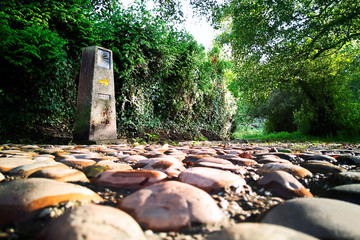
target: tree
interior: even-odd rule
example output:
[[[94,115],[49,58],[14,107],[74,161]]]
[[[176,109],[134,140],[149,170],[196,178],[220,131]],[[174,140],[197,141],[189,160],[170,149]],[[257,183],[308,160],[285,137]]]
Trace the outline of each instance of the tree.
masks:
[[[343,128],[337,119],[339,106],[346,105],[345,90],[348,82],[342,80],[340,76],[346,75],[346,69],[355,63],[354,54],[341,52],[347,44],[356,44],[356,39],[360,38],[360,1],[350,0],[341,1],[317,0],[313,1],[307,0],[286,1],[263,0],[233,0],[225,3],[222,7],[217,9],[214,19],[217,26],[226,20],[230,27],[221,37],[222,41],[231,45],[233,55],[236,60],[236,68],[239,78],[241,89],[246,95],[246,99],[256,102],[266,102],[273,93],[295,94],[301,99],[291,112],[306,114],[309,127],[306,132],[318,135],[335,134]],[[304,125],[305,118],[297,124]],[[280,105],[270,107],[276,108]],[[340,89],[345,89],[341,93]]]

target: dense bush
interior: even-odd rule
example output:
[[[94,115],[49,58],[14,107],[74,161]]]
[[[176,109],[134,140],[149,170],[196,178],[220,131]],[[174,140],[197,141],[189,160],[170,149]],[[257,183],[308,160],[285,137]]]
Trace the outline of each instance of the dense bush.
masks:
[[[0,39],[2,43],[0,50],[0,73],[5,82],[0,88],[0,136],[4,139],[13,139],[26,133],[32,134],[31,129],[51,131],[55,129],[57,133],[70,135],[72,130],[76,100],[78,76],[80,65],[82,48],[91,45],[99,45],[112,50],[114,54],[114,67],[117,114],[119,135],[142,136],[151,134],[177,138],[199,138],[204,137],[221,138],[228,137],[234,109],[233,98],[226,86],[226,73],[231,67],[230,62],[220,59],[218,47],[207,53],[187,32],[179,30],[159,16],[150,12],[141,4],[134,4],[126,10],[114,1],[87,0],[79,1],[53,1],[8,0],[0,2]]]
[[[0,115],[1,135],[10,138],[18,132],[25,134],[27,130],[37,127],[53,126],[62,131],[68,132],[72,123],[74,108],[74,100],[76,96],[76,80],[79,67],[79,53],[82,47],[91,44],[92,24],[87,17],[82,4],[78,1],[25,1],[5,0],[0,3],[0,39],[2,43],[0,50],[0,73],[4,82],[0,88],[0,100],[1,110]]]
[[[118,121],[122,135],[146,135],[149,131],[169,137],[192,138],[204,135],[208,137],[228,137],[230,132],[228,126],[232,119],[232,113],[227,106],[231,100],[231,96],[226,95],[224,69],[232,67],[222,61],[210,61],[215,53],[210,52],[207,56],[203,47],[198,45],[191,35],[184,31],[178,31],[173,26],[168,24],[158,16],[154,16],[141,5],[134,5],[128,9],[117,8],[110,19],[105,19],[100,23],[107,35],[102,37],[102,45],[110,47],[114,53],[116,95],[117,96]],[[217,48],[212,52],[220,52]]]

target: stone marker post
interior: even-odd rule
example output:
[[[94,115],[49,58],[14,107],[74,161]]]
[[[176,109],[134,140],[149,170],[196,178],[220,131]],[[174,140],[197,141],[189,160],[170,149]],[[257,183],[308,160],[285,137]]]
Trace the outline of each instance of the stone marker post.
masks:
[[[77,108],[74,131],[74,140],[84,142],[96,142],[99,140],[113,140],[117,138],[116,123],[115,94],[113,72],[112,51],[107,49],[96,46],[91,46],[83,49],[78,91],[77,100]]]

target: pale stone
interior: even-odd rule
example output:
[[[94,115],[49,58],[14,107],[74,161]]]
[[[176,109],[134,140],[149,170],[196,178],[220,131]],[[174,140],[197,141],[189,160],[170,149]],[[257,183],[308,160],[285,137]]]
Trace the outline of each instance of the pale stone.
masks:
[[[146,239],[142,230],[136,221],[126,213],[118,209],[112,207],[88,204],[68,211],[66,213],[50,222],[37,238],[39,240],[77,240],[79,239],[94,240],[102,239],[107,240],[123,239],[144,240]]]
[[[258,223],[241,223],[233,226],[229,228],[226,228],[221,231],[212,234],[206,239],[211,240],[265,240],[263,239],[270,240],[314,240],[319,239],[310,235],[288,228],[277,225],[272,224]]]
[[[20,150],[16,150],[12,149],[10,150],[0,150],[0,154],[11,155],[21,155],[26,153]]]
[[[118,161],[119,159],[118,157],[112,156],[102,156],[98,157],[93,157],[90,159],[97,161],[97,162],[102,161]]]
[[[65,151],[59,148],[55,147],[53,148],[44,148],[40,150],[40,153],[43,154],[50,154],[61,153]]]
[[[15,158],[0,158],[0,171],[3,172],[7,172],[14,168],[18,167],[23,165],[35,163],[36,162],[30,159],[18,158],[13,157]]]
[[[44,154],[36,156],[32,159],[35,161],[38,162],[54,162],[55,156],[48,154]]]
[[[173,157],[180,161],[184,160],[186,158],[186,154],[180,151],[175,151],[173,152],[166,153],[165,151],[166,156],[167,155]]]
[[[289,200],[275,207],[269,211],[260,222],[281,225],[311,235],[320,239],[327,239],[331,240],[344,239],[351,239],[355,240],[360,239],[360,206],[358,205],[342,201],[324,198],[299,198],[295,199]]]
[[[75,157],[77,159],[86,159],[101,158],[102,156],[101,154],[93,152],[87,152],[89,153],[77,154],[72,154],[71,156]]]
[[[198,188],[188,184],[175,181],[166,181],[168,182],[158,183],[141,189],[123,199],[123,200],[120,204],[120,208],[131,214],[144,228],[153,230],[166,231],[176,230],[188,228],[193,224],[213,224],[221,222],[224,218],[223,212],[221,211],[212,197],[204,191]]]
[[[202,189],[206,191],[216,191],[227,186],[241,187],[246,184],[245,180],[240,176],[236,174],[226,171],[212,168],[198,167],[194,167],[186,170],[179,175],[179,180],[186,183],[193,185]]]
[[[131,155],[123,159],[125,162],[131,162],[129,163],[136,162],[137,162],[141,160],[145,160],[148,159],[144,156],[140,155]]]
[[[55,159],[56,161],[67,160],[76,160],[75,156],[70,154],[60,154],[62,155],[57,155]]]
[[[337,162],[336,158],[326,155],[320,155],[308,154],[304,154],[299,156],[302,158],[303,158],[303,159],[308,161],[309,160],[314,160],[325,161],[333,163]]]

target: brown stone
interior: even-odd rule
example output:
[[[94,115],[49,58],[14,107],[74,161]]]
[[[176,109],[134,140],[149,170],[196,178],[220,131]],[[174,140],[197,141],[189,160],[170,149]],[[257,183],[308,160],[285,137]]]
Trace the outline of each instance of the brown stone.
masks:
[[[169,159],[163,158],[165,159],[158,158],[160,159],[155,159],[146,164],[142,169],[147,170],[157,170],[166,173],[168,177],[175,177],[179,176],[179,174],[185,170],[183,163],[176,159]]]
[[[242,158],[253,159],[253,158],[250,154],[249,152],[242,152],[244,153],[240,153],[239,156]]]
[[[164,156],[163,152],[155,150],[153,151],[151,151],[143,153],[142,155],[148,158],[157,158],[162,156],[163,154]]]
[[[242,166],[233,165],[232,163],[230,164],[224,164],[212,162],[205,161],[201,161],[196,164],[196,166],[203,167],[215,168],[219,169],[232,171],[242,173],[242,174],[245,173],[245,168]],[[226,161],[225,159],[224,161]]]
[[[109,186],[119,188],[139,188],[147,186],[153,184],[162,180],[168,176],[164,173],[159,171],[149,170],[135,170],[133,171],[105,171],[98,174],[94,177],[91,181],[97,185],[105,186]]]
[[[188,228],[194,224],[212,224],[221,222],[224,218],[223,212],[221,211],[212,197],[204,191],[198,188],[188,184],[175,181],[168,181],[166,182],[158,183],[139,190],[123,199],[119,206],[122,209],[129,213],[145,228],[153,230],[165,231],[178,230]]]
[[[78,169],[82,169],[88,166],[90,166],[96,164],[96,161],[88,159],[66,159],[58,161],[70,167],[76,168]]]
[[[13,175],[23,177],[27,177],[33,173],[39,170],[47,168],[69,168],[65,165],[57,162],[35,162],[35,163],[23,165],[12,169],[9,171],[8,172],[9,175]]]
[[[97,162],[95,165],[92,166],[106,166],[107,168],[107,170],[122,171],[129,170],[133,170],[133,168],[129,165],[122,163],[115,162],[107,160]]]
[[[313,173],[319,173],[328,174],[333,173],[337,173],[346,170],[329,162],[320,160],[309,160],[302,163],[301,162],[301,166],[307,169]]]
[[[63,182],[70,182],[74,181],[79,182],[89,182],[89,181],[84,173],[78,170],[69,168],[65,167],[67,168],[48,168],[42,169],[33,173],[29,176],[29,178],[33,177],[40,178],[46,178],[55,180]]]
[[[279,170],[287,172],[293,175],[294,176],[302,178],[309,176],[310,178],[312,175],[312,173],[308,170],[300,166],[291,164],[270,163],[269,163],[265,164],[256,172],[261,175],[262,175],[266,173],[277,171],[279,171]]]
[[[254,166],[258,163],[255,160],[242,158],[238,157],[239,158],[233,158],[229,159],[233,164],[241,166]]]
[[[98,202],[103,201],[101,197],[92,191],[84,187],[75,184],[65,183],[43,178],[31,178],[27,179],[22,179],[0,184],[0,223],[6,223],[23,220],[29,217],[35,211],[48,206],[52,206],[65,201],[77,201],[86,202],[93,201]]]
[[[271,154],[269,155],[264,155],[258,156],[257,161],[259,163],[264,163],[262,164],[271,163],[291,163],[290,161],[283,159],[275,155],[271,155]]]
[[[12,149],[10,150],[2,150],[1,149],[0,154],[9,155],[20,155],[24,154],[24,152],[18,149],[19,150]]]
[[[203,158],[214,158],[210,155],[199,155],[189,154],[191,155],[187,155],[185,159],[184,158],[183,162],[191,162],[195,164],[197,161]]]
[[[0,171],[3,172],[7,172],[16,167],[24,165],[29,164],[35,163],[36,162],[30,159],[18,158],[13,157],[15,158],[8,157],[10,158],[0,158]]]
[[[274,191],[282,197],[286,199],[294,197],[312,197],[313,195],[297,180],[290,174],[286,172],[282,171],[276,171],[274,172],[266,173],[262,178],[257,181],[258,185],[263,186]]]

